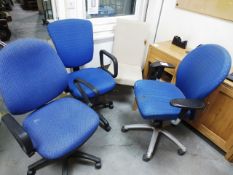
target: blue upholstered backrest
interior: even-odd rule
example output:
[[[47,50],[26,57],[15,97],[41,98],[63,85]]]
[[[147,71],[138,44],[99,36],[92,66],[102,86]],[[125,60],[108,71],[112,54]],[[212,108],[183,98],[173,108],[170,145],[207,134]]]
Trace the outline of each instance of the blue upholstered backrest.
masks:
[[[61,20],[53,22],[48,25],[48,32],[55,46],[57,51],[65,66],[70,68],[74,67],[78,67],[83,65],[91,61],[93,56],[93,44],[94,46],[93,37],[93,31],[91,22],[87,20],[75,19],[67,19],[65,20]]]
[[[5,47],[0,51],[0,92],[7,107],[9,111],[13,114],[22,114],[28,112],[37,108],[48,102],[59,95],[67,86],[67,73],[63,64],[54,50],[45,42],[41,40],[33,39],[21,39],[11,43]]]
[[[201,99],[205,97],[217,87],[221,83],[222,83],[228,74],[231,66],[231,58],[228,52],[222,47],[218,45],[210,44],[206,44],[208,45],[203,45],[198,47],[188,54],[179,65],[177,73],[177,79],[176,84],[181,90],[187,98],[194,98]]]

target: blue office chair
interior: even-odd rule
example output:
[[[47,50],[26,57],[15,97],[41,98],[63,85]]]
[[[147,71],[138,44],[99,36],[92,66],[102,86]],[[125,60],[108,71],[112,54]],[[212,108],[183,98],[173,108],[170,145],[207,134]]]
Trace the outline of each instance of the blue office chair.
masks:
[[[162,122],[168,120],[174,120],[178,118],[182,118],[187,115],[191,117],[194,115],[196,110],[202,109],[205,107],[204,100],[210,93],[224,81],[231,67],[231,58],[227,51],[220,46],[212,44],[206,44],[198,47],[188,54],[183,60],[178,67],[176,84],[172,84],[155,80],[140,80],[135,83],[134,90],[139,110],[143,119],[159,122],[159,126],[154,125],[140,124],[122,126],[122,133],[132,129],[145,129],[153,131],[152,138],[147,152],[143,156],[143,161],[149,161],[151,158],[154,151],[157,140],[159,134],[162,134],[166,136],[171,140],[179,147],[178,152],[179,156],[185,154],[186,148],[173,136],[168,132],[162,129]],[[164,67],[172,67],[171,65],[162,63],[163,64],[153,63],[152,67],[156,67],[159,72],[157,75],[161,74],[160,70],[164,69]]]
[[[68,19],[64,20],[61,20],[48,24],[48,32],[56,48],[57,52],[64,64],[68,68],[73,68],[74,72],[69,75],[69,88],[73,96],[84,101],[89,105],[95,107],[109,107],[111,110],[113,107],[113,101],[101,102],[96,98],[114,89],[115,85],[116,85],[114,79],[118,73],[118,64],[116,58],[111,54],[104,50],[100,51],[100,68],[87,68],[81,69],[80,67],[90,62],[93,58],[94,43],[93,38],[93,31],[92,24],[89,20],[75,19]],[[104,55],[111,59],[114,65],[114,74],[113,74],[107,70],[104,64]],[[106,127],[109,127],[108,123],[105,123]]]
[[[57,96],[62,93],[67,86],[67,81],[68,75],[62,62],[56,53],[46,42],[35,39],[22,39],[11,43],[3,48],[0,53],[0,92],[10,113],[3,116],[2,121],[13,135],[26,154],[30,157],[36,152],[43,158],[28,167],[27,175],[33,175],[41,168],[52,163],[56,160],[64,160],[63,175],[68,175],[67,163],[68,159],[73,157],[80,158],[95,162],[96,168],[101,168],[101,162],[100,158],[84,153],[77,151],[92,135],[96,130],[99,124],[99,118],[96,112],[85,104],[73,98],[63,98],[52,101]],[[18,123],[12,115],[24,114],[30,112],[25,119],[22,126]]]

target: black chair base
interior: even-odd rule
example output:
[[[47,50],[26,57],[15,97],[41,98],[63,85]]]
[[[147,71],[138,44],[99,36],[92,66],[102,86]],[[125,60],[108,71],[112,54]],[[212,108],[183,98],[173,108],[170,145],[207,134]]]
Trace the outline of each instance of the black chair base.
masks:
[[[113,102],[111,101],[108,101],[104,102],[97,102],[93,104],[93,107],[97,109],[106,108],[113,109],[114,107]]]
[[[68,175],[68,173],[69,159],[73,158],[80,159],[88,161],[93,162],[95,163],[95,167],[96,169],[100,169],[102,165],[101,163],[101,159],[93,155],[88,154],[83,152],[77,151],[79,152],[76,152],[70,156],[66,158],[63,160],[62,175]],[[54,161],[48,160],[43,158],[34,163],[29,166],[28,167],[27,175],[35,175],[37,170],[38,170],[44,167],[53,163],[54,163]]]
[[[104,102],[100,101],[96,101],[92,102],[92,107],[96,112],[99,109],[104,108],[108,108],[113,109],[114,105],[113,107],[113,102],[111,101]],[[100,122],[100,127],[104,129],[105,131],[109,132],[111,129],[111,127],[108,121],[102,114],[98,113],[99,114]]]
[[[100,123],[100,127],[104,129],[105,131],[109,132],[111,129],[111,127],[109,123],[102,114],[99,113]]]

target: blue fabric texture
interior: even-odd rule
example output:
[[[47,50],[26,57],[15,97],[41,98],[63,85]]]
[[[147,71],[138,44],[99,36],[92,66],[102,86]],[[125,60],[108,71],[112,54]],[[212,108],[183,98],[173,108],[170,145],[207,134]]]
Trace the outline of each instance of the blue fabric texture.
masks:
[[[218,86],[222,83],[228,74],[231,66],[231,58],[228,52],[222,47],[218,45],[210,44],[206,44],[208,45],[203,45],[198,47],[186,56],[180,64],[177,73],[177,79],[176,84],[178,88],[182,91],[187,98],[203,99]]]
[[[170,100],[177,98],[182,98],[203,99],[218,86],[222,83],[228,74],[231,66],[231,58],[228,52],[222,47],[218,45],[210,44],[206,44],[198,47],[188,54],[183,60],[180,64],[178,69],[176,85],[164,82],[157,81],[151,80],[141,80],[136,82],[134,88],[135,94],[138,105],[139,110],[141,114],[144,119],[165,120],[176,119],[181,109],[170,106]]]
[[[91,84],[97,89],[100,94],[101,95],[111,90],[115,87],[115,82],[111,75],[105,71],[100,68],[86,68],[69,74],[69,88],[74,96],[78,98],[82,98],[82,97],[74,82],[74,80],[78,78],[82,79]],[[83,89],[88,96],[89,97],[91,98],[96,96],[96,95],[92,90],[85,86],[86,85],[81,84],[82,89]]]
[[[93,56],[93,44],[94,46],[93,37],[93,31],[91,22],[87,20],[77,19],[64,19],[66,20],[61,20],[53,22],[48,25],[48,32],[55,46],[57,51],[65,66],[69,68],[78,67],[83,65],[91,61]]]
[[[9,111],[13,114],[22,114],[30,111],[35,109],[48,102],[57,96],[66,88],[67,84],[67,80],[68,76],[64,66],[60,59],[54,50],[45,42],[41,40],[35,39],[20,39],[9,44],[0,51],[0,91],[3,97],[5,103]]]
[[[94,111],[85,104],[75,99],[71,98],[64,98],[53,102],[38,110],[29,115],[24,121],[23,124],[24,129],[26,130],[32,140],[34,146],[38,153],[43,157],[47,159],[56,159],[62,157],[75,150],[83,144],[94,132],[97,128],[99,123],[99,118],[95,111]]]
[[[93,44],[94,46],[93,37],[93,31],[91,22],[87,20],[77,19],[68,19],[64,20],[60,20],[52,23],[48,25],[48,31],[51,38],[54,44],[59,55],[66,67],[73,68],[82,66],[92,60],[93,54]],[[115,83],[113,78],[107,73],[101,69],[97,68],[89,68],[87,69],[83,69],[70,74],[69,77],[69,87],[75,97],[82,98],[79,91],[75,85],[73,81],[77,78],[83,79],[91,84],[99,91],[100,95],[106,93],[111,90],[115,87]],[[92,90],[83,85],[81,85],[83,89],[90,98],[97,96]]]
[[[163,82],[152,80],[139,80],[135,83],[134,87],[134,91],[139,110],[141,114],[144,119],[163,120],[165,120],[176,119],[179,113],[180,113],[180,109],[174,107],[170,105],[170,101],[175,98],[186,98],[183,94],[174,84]]]

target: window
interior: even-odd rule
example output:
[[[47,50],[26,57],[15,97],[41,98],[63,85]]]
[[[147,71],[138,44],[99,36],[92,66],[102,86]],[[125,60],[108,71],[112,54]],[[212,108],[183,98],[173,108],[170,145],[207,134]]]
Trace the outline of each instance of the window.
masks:
[[[134,15],[135,13],[136,4],[136,0],[95,0],[86,0],[86,18],[88,19],[92,18],[107,17],[121,16],[130,15]]]
[[[55,20],[59,19],[76,18],[84,19],[88,19],[92,22],[95,34],[105,32],[104,35],[107,36],[106,32],[108,33],[112,33],[117,19],[119,18],[132,19],[140,20],[144,20],[145,15],[145,11],[148,1],[149,0],[51,0],[53,7],[54,14]],[[108,34],[111,35],[113,34]]]

